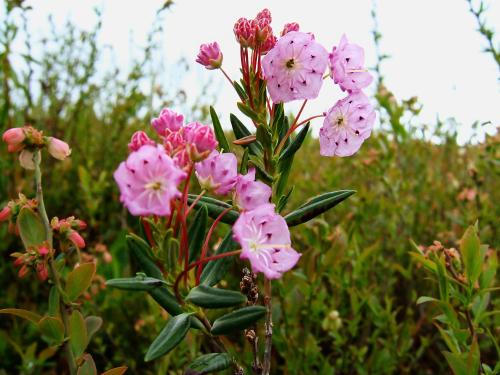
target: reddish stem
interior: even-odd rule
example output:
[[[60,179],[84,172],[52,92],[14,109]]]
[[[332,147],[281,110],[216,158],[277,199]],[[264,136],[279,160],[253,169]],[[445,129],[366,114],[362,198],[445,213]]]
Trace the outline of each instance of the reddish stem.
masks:
[[[178,288],[181,279],[192,269],[202,264],[210,261],[219,259],[240,254],[242,250],[237,250],[228,252],[211,256],[203,259],[204,260],[199,260],[191,264],[183,271],[178,275],[176,279],[173,287],[176,298],[179,303],[183,304],[184,302],[180,296]]]
[[[225,214],[230,211],[233,207],[229,207],[222,211],[219,215],[214,221],[208,232],[204,243],[202,249],[200,259],[201,262],[205,257],[208,250],[209,242],[214,231],[216,227]],[[197,270],[196,281],[196,285],[198,285],[200,280],[201,274],[203,268],[201,264],[200,265]]]
[[[181,237],[179,253],[179,263],[182,263],[183,256],[185,255],[184,243],[187,238],[183,237],[187,237],[186,224],[184,212],[187,205],[187,194],[191,176],[193,171],[194,165],[192,162],[189,167],[186,179],[178,209],[177,216],[176,227],[175,232],[177,233],[180,225],[181,229]]]
[[[206,190],[203,190],[196,198],[191,204],[188,208],[187,212],[186,213],[186,217],[188,216],[190,212],[200,200],[206,192]]]
[[[155,242],[153,238],[151,228],[149,222],[148,222],[142,217],[141,216],[141,221],[143,225],[144,230],[149,243],[151,247],[153,247],[155,246]]]
[[[234,87],[233,79],[232,81],[231,78],[229,76],[221,66],[220,68],[219,68],[224,75],[227,79],[231,85],[232,86]]]
[[[275,151],[275,155],[278,155],[282,148],[283,148],[286,141],[296,128],[296,124],[302,113],[308,100],[306,98],[303,103],[294,121],[279,144]]]

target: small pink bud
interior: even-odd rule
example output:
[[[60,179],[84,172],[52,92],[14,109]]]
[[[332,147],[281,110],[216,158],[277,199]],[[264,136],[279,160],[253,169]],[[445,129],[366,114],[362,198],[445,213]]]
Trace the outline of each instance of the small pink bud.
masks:
[[[280,35],[280,36],[284,36],[286,34],[291,31],[299,31],[299,24],[295,22],[291,22],[293,23],[286,23]]]
[[[86,245],[84,240],[81,235],[77,232],[73,230],[71,230],[68,236],[68,238],[76,247],[80,248],[84,248]]]
[[[155,145],[155,142],[149,138],[147,134],[143,131],[137,131],[132,135],[130,143],[128,145],[129,151],[134,152],[132,151],[136,151],[144,145]]]
[[[39,254],[42,256],[44,256],[48,254],[49,252],[49,250],[47,246],[40,246],[38,249]]]
[[[152,120],[151,123],[157,133],[161,136],[165,136],[167,129],[171,131],[171,132],[175,132],[179,130],[183,125],[184,120],[184,116],[168,108],[164,108],[160,113],[159,117]]]
[[[85,230],[87,227],[87,223],[85,221],[81,220],[76,220],[76,223],[79,229],[81,230]]]
[[[48,276],[48,271],[46,265],[43,263],[39,263],[36,268],[37,272],[38,279],[41,281],[43,281],[47,280]]]
[[[23,149],[19,155],[19,161],[21,166],[26,169],[30,170],[34,170],[35,168],[35,164],[33,159],[34,155],[33,152]]]
[[[197,57],[196,62],[204,66],[210,70],[217,69],[221,67],[223,59],[223,55],[220,50],[220,48],[217,42],[212,42],[214,43],[202,44],[200,47],[199,53]]]
[[[51,155],[55,158],[59,160],[64,160],[71,154],[71,150],[69,146],[66,142],[63,141],[53,137],[49,137],[48,140],[48,150]]]
[[[111,263],[113,258],[112,259],[112,255],[108,252],[106,251],[103,255],[103,259],[105,263]]]
[[[3,141],[9,145],[18,145],[22,143],[26,138],[25,132],[24,132],[23,128],[11,128],[4,132],[4,133],[2,137]]]
[[[17,267],[22,266],[20,265],[24,264],[24,257],[25,256],[21,255],[19,257],[18,256],[14,262],[14,266]]]
[[[20,269],[18,273],[18,277],[21,278],[23,278],[29,273],[30,269],[27,265],[23,265]]]
[[[207,157],[217,146],[218,144],[213,131],[209,126],[197,122],[193,122],[185,126],[184,131],[184,137],[187,143],[187,148],[192,161],[200,161]]]
[[[167,152],[170,155],[175,153],[181,149],[185,147],[185,140],[183,136],[181,131],[171,131],[167,129],[165,133],[164,145]]]
[[[5,206],[0,212],[0,222],[8,220],[10,217],[12,212],[10,207],[9,206]]]

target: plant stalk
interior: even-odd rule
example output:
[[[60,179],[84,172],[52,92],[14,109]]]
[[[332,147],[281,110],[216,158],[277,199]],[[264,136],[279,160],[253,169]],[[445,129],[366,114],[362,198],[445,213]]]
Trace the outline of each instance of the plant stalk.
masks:
[[[266,278],[264,283],[265,293],[266,318],[265,325],[265,344],[263,366],[263,375],[269,375],[270,373],[271,362],[272,342],[272,306],[271,299],[272,301],[271,290],[271,281]]]

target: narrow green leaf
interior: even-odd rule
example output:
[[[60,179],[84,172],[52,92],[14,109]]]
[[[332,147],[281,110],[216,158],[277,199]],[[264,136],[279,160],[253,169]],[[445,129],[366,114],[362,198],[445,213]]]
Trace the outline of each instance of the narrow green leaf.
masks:
[[[191,289],[186,299],[187,301],[204,308],[220,308],[237,306],[246,302],[247,300],[246,296],[239,292],[224,289],[216,288],[204,285],[200,285]]]
[[[88,338],[86,326],[85,321],[82,315],[78,310],[74,310],[70,316],[69,327],[70,343],[71,349],[75,357],[78,358],[82,356],[88,344]]]
[[[38,327],[43,335],[47,340],[50,344],[57,345],[61,343],[64,339],[64,334],[65,332],[64,325],[60,318],[48,316],[41,319],[38,323]]]
[[[251,135],[250,131],[243,124],[234,114],[230,114],[230,120],[233,130],[236,139],[240,139]],[[259,141],[255,141],[257,142],[253,142],[246,146],[251,154],[256,155],[262,157],[263,152],[263,148]]]
[[[197,358],[189,365],[189,369],[195,370],[197,374],[206,374],[223,370],[229,368],[232,364],[232,360],[231,356],[227,353],[209,353],[201,356]]]
[[[126,236],[127,246],[132,253],[134,257],[137,261],[141,269],[146,275],[160,280],[164,280],[163,274],[154,261],[150,256],[151,250],[150,246],[142,239],[134,234],[130,234]]]
[[[438,300],[432,297],[426,296],[422,296],[418,298],[416,302],[417,305],[424,303],[431,302],[439,302]]]
[[[279,174],[276,183],[274,187],[274,192],[273,197],[281,197],[285,189],[288,185],[288,180],[292,165],[293,165],[293,155],[292,157],[285,159],[278,163],[278,170]]]
[[[474,226],[470,226],[466,231],[463,236],[460,242],[460,250],[462,257],[465,269],[465,273],[472,286],[478,279],[480,275],[484,256],[482,256],[480,246],[480,241],[477,232],[476,228]]]
[[[245,115],[256,122],[259,122],[259,116],[257,113],[244,103],[238,102],[237,105],[238,109]]]
[[[270,148],[272,141],[271,135],[267,126],[261,125],[260,124],[257,128],[256,135],[257,139],[264,147],[265,148]]]
[[[0,314],[8,314],[12,315],[17,316],[30,321],[36,324],[43,318],[38,314],[27,310],[14,308],[6,308],[0,310]]]
[[[46,238],[46,234],[44,226],[38,214],[34,212],[31,208],[23,207],[17,217],[17,226],[21,238],[25,248],[36,246],[44,242]]]
[[[230,205],[226,203],[210,197],[203,197],[196,203],[195,207],[198,208],[205,206],[207,210],[209,216],[213,219],[217,218],[224,210],[230,207]],[[222,217],[221,222],[232,225],[237,219],[239,215],[237,211],[231,210]],[[197,196],[189,193],[188,198],[188,203],[193,203]]]
[[[243,87],[236,81],[233,82],[233,87],[234,87],[238,95],[243,102],[247,101],[248,97]]]
[[[52,286],[50,291],[49,296],[48,315],[56,317],[60,315],[60,295],[58,290],[56,286]]]
[[[312,199],[308,202],[284,217],[289,227],[304,223],[316,217],[334,207],[356,192],[352,190],[342,190],[340,191],[332,192],[323,194]]]
[[[290,196],[294,189],[294,186],[292,186],[292,187],[286,195],[281,195],[281,196],[277,204],[276,209],[278,213],[282,211],[285,208]]]
[[[444,355],[449,365],[452,369],[454,374],[457,375],[470,375],[473,374],[469,372],[468,369],[466,358],[464,358],[463,354],[451,353],[452,352],[443,351],[443,355]]]
[[[279,158],[280,161],[291,157],[295,155],[295,153],[299,150],[303,143],[308,133],[310,127],[310,123],[307,123],[307,125],[305,125],[287,148],[283,150]]]
[[[96,269],[95,263],[90,262],[88,263],[84,263],[79,266],[70,272],[67,279],[65,290],[67,296],[70,301],[74,301],[84,292],[85,292],[90,285],[95,273]]]
[[[222,149],[224,153],[225,152],[231,152],[231,150],[229,144],[227,140],[224,132],[221,125],[220,121],[216,112],[212,106],[210,106],[210,114],[212,122],[214,129],[215,135],[219,144],[219,149]]]
[[[201,284],[205,285],[212,286],[216,284],[223,278],[231,264],[234,260],[233,257],[227,257],[212,261],[206,264],[202,272],[200,280]],[[217,250],[214,254],[220,254],[232,251],[237,249],[238,245],[232,238],[232,233],[230,230],[223,239]]]
[[[227,334],[236,331],[242,330],[249,327],[264,316],[266,312],[266,308],[263,306],[249,306],[234,311],[223,316],[217,319],[213,324],[211,331],[212,334],[217,335]]]
[[[239,171],[239,173],[244,175],[247,174],[248,170],[249,152],[248,148],[245,148],[240,164]]]
[[[148,350],[145,357],[146,362],[153,360],[161,356],[166,354],[176,347],[185,337],[190,327],[190,322],[191,318],[190,314],[184,313],[169,319],[166,325],[151,345]]]
[[[155,278],[143,276],[137,276],[133,278],[121,278],[113,279],[106,281],[106,286],[110,287],[124,290],[137,291],[149,291],[165,284],[164,280],[159,280]]]
[[[196,259],[199,255],[201,251],[203,244],[205,236],[208,219],[208,210],[206,206],[202,205],[198,210],[190,226],[188,231],[189,249],[189,261],[190,263]]]

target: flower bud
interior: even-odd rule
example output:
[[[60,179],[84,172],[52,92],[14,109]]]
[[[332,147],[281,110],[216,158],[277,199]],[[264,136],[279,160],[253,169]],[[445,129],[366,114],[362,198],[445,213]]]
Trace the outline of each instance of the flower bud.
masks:
[[[286,34],[291,31],[299,31],[299,24],[295,22],[291,22],[293,23],[286,23],[280,35],[280,36],[284,36]]]
[[[71,230],[68,235],[68,238],[76,247],[80,248],[84,248],[86,245],[84,240],[81,235],[77,232],[73,230]]]
[[[29,273],[30,269],[25,263],[20,269],[18,273],[18,277],[21,278],[23,278]]]
[[[3,136],[2,137],[3,141],[8,144],[10,148],[8,152],[14,152],[16,151],[11,151],[12,146],[22,146],[21,144],[23,143],[26,138],[25,132],[24,132],[23,128],[11,128],[4,132]]]
[[[187,125],[184,129],[184,137],[187,143],[188,151],[192,160],[195,161],[200,161],[207,157],[210,153],[212,151],[217,147],[218,143],[215,137],[213,130],[207,125],[202,124],[197,122],[194,122]]]
[[[220,68],[222,64],[223,56],[220,50],[220,48],[217,42],[212,42],[214,43],[203,44],[200,46],[200,50],[196,60],[198,63],[204,66],[208,69],[211,70]]]
[[[0,222],[8,220],[10,218],[12,211],[10,207],[9,206],[5,206],[0,212]]]
[[[35,168],[35,164],[33,159],[34,155],[33,152],[23,149],[19,155],[19,161],[22,167],[28,170],[34,170]]]
[[[51,155],[55,158],[59,160],[64,160],[71,154],[71,150],[69,146],[66,142],[63,141],[53,137],[49,137],[48,140],[48,150]]]
[[[159,117],[152,120],[151,124],[157,133],[161,136],[165,136],[168,128],[171,132],[175,132],[179,130],[183,125],[184,120],[184,116],[168,108],[164,108],[160,113]]]
[[[149,145],[155,145],[155,142],[150,139],[147,134],[143,131],[137,131],[132,135],[130,143],[128,144],[128,148],[130,152],[136,151],[144,145],[148,144]]]
[[[38,263],[36,267],[37,275],[38,279],[41,281],[43,281],[47,280],[48,276],[48,271],[46,265],[43,263]]]

